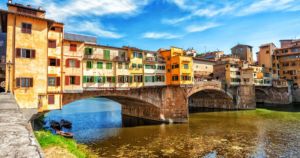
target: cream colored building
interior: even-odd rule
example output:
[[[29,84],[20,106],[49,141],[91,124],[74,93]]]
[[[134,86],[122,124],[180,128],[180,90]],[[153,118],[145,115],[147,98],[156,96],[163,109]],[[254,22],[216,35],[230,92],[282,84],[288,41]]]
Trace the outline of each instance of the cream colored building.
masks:
[[[194,78],[194,82],[202,81],[203,80],[212,79],[213,75],[214,66],[216,62],[204,59],[198,58],[193,58],[193,64]]]

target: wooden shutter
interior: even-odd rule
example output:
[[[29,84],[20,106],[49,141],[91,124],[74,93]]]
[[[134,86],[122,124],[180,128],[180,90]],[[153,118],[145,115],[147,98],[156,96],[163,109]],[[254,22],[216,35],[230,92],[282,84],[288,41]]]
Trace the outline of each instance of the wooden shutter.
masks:
[[[66,59],[66,67],[69,67],[69,59]]]
[[[32,25],[31,24],[27,24],[27,33],[30,33],[31,34],[32,29]]]
[[[55,103],[55,96],[53,95],[48,95],[48,104],[50,105]]]
[[[18,48],[16,50],[16,56],[17,58],[21,57],[21,50],[22,49]]]
[[[31,50],[31,58],[35,58],[36,51],[35,50]]]
[[[16,78],[16,87],[20,87],[20,78]]]
[[[80,76],[75,76],[75,85],[80,85]]]
[[[58,66],[59,68],[60,64],[60,59],[56,59],[56,66]]]
[[[76,62],[76,67],[79,68],[80,68],[80,60],[76,60],[75,64]]]
[[[29,83],[30,85],[28,86],[33,87],[33,78],[29,78]]]
[[[70,77],[69,76],[65,76],[65,85],[69,85],[70,83]]]
[[[56,77],[56,86],[60,86],[60,77]]]

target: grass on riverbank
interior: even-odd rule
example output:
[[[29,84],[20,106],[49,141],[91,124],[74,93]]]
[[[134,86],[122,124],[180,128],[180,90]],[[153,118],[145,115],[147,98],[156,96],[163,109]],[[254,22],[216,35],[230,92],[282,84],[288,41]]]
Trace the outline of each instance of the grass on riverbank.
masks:
[[[91,153],[93,152],[89,151],[85,145],[77,144],[75,140],[71,139],[68,139],[61,136],[55,135],[48,131],[36,131],[34,132],[37,139],[43,149],[46,150],[53,147],[59,147],[72,154],[76,157],[81,158],[92,157],[96,157]]]

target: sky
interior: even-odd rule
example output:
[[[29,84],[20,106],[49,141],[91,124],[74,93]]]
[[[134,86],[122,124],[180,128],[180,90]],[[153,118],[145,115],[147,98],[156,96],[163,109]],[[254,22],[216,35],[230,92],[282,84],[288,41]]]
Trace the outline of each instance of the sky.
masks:
[[[219,50],[223,50],[226,54],[230,53],[230,48],[239,43],[253,46],[255,54],[261,44],[273,42],[279,47],[279,40],[300,38],[300,0],[30,0],[13,0],[13,2],[28,4],[35,6],[40,6],[47,11],[46,17],[61,22],[65,23],[65,32],[83,34],[96,36],[99,44],[113,46],[132,46],[149,50],[157,50],[160,48],[167,48],[174,46],[186,49],[193,48],[200,52]],[[1,3],[0,8],[6,8],[6,3]]]

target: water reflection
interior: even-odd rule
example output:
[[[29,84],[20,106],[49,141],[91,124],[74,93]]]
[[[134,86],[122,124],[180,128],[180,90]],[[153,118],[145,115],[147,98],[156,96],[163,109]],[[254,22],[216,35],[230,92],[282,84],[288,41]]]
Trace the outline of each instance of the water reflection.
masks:
[[[86,143],[99,140],[113,136],[117,136],[120,128],[122,125],[121,106],[117,103],[107,99],[103,98],[91,98],[89,99],[81,100],[71,103],[66,106],[64,106],[62,110],[58,110],[52,111],[46,114],[45,115],[45,120],[46,124],[45,127],[51,130],[50,125],[50,120],[60,121],[61,119],[65,119],[71,121],[73,125],[72,129],[70,131],[74,133],[74,138],[78,141],[82,143]]]
[[[165,124],[122,128],[124,121],[122,124],[121,108],[119,104],[103,98],[94,98],[76,102],[64,107],[62,111],[57,111],[49,112],[46,116],[46,120],[55,120],[66,119],[73,122],[73,127],[72,131],[78,141],[85,143],[102,157],[210,157],[300,157],[300,113],[292,110],[294,112],[284,112],[264,110],[261,109],[248,111],[212,112],[197,113],[191,114],[188,124],[175,124],[167,125]],[[140,122],[134,119],[128,122]]]

